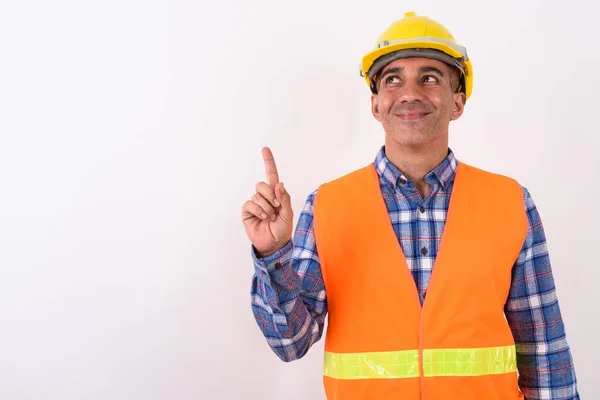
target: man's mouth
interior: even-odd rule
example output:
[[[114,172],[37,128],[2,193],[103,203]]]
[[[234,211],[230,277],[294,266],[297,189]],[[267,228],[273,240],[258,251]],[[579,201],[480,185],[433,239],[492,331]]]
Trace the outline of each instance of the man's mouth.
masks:
[[[423,111],[407,111],[405,112],[397,113],[393,114],[400,119],[403,120],[409,121],[413,121],[421,119],[428,115],[430,113]]]

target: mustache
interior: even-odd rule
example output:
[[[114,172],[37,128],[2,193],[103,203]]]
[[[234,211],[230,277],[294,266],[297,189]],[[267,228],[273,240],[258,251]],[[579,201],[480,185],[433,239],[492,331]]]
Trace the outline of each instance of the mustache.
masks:
[[[396,114],[400,114],[408,112],[430,113],[433,112],[434,108],[432,105],[423,103],[405,103],[407,104],[402,104],[391,108],[390,113]]]

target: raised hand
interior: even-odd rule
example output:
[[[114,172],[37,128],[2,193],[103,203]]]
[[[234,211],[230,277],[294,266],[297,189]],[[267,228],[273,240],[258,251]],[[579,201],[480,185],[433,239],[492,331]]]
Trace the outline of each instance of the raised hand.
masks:
[[[262,151],[266,174],[267,182],[259,182],[256,186],[256,193],[242,206],[242,220],[248,237],[261,257],[269,256],[284,247],[291,240],[293,221],[293,213],[290,196],[285,189],[283,184],[279,180],[278,172],[272,152],[266,146]]]

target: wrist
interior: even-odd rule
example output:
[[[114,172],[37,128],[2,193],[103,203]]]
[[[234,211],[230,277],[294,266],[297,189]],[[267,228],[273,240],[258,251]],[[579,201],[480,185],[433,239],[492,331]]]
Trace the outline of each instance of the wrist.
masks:
[[[257,258],[264,259],[272,257],[274,255],[284,249],[290,244],[291,239],[283,243],[279,244],[276,246],[272,248],[268,249],[259,249],[255,247],[254,247]]]

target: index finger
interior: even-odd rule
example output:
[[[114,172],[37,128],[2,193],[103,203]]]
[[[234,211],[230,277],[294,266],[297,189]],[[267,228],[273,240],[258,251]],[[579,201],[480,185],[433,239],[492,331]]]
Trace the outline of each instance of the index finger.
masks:
[[[270,186],[274,187],[279,181],[278,173],[274,158],[272,153],[269,147],[265,147],[262,149],[262,153],[265,166],[267,181]]]

